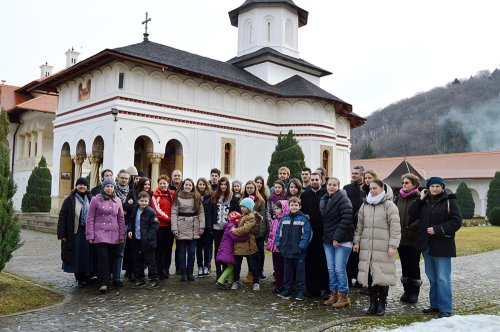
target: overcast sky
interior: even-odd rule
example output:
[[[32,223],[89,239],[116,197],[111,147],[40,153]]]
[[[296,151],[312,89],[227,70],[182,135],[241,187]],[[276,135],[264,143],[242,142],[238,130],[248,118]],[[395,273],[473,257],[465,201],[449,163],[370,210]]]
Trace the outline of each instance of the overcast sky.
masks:
[[[364,116],[391,103],[437,86],[442,86],[456,77],[467,78],[481,70],[500,68],[500,18],[500,0],[421,0],[417,1],[387,0],[295,0],[296,4],[309,12],[308,24],[299,29],[299,57],[334,73],[322,79],[322,88],[353,105],[354,112]],[[124,46],[142,41],[144,15],[147,10],[152,20],[149,25],[150,40],[190,52],[224,61],[237,55],[237,28],[231,26],[227,12],[243,4],[244,0],[95,0],[79,1],[57,0],[25,0],[21,1],[3,1],[0,10],[2,29],[0,56],[0,79],[11,85],[22,85],[40,76],[39,66],[46,61],[55,67],[54,72],[65,67],[65,51],[71,47],[80,52],[80,61],[105,49]]]

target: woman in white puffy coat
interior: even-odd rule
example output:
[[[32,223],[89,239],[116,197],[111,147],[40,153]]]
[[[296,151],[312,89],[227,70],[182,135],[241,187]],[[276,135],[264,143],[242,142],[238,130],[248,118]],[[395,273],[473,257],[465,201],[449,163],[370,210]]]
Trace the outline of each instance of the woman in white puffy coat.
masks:
[[[355,233],[353,251],[360,253],[359,258],[359,271],[357,280],[364,285],[369,287],[370,295],[370,306],[367,311],[367,314],[380,316],[385,314],[386,300],[389,286],[396,285],[397,281],[396,274],[395,254],[400,242],[401,233],[399,212],[396,205],[392,201],[392,195],[388,195],[384,190],[384,185],[381,180],[375,179],[370,184],[370,191],[359,211],[357,228]]]

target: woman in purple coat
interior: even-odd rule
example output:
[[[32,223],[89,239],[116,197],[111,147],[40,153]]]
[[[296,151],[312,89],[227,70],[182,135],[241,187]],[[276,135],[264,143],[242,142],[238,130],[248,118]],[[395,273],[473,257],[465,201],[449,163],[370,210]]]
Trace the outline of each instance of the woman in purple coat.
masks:
[[[100,193],[91,200],[87,217],[86,230],[86,239],[92,244],[96,254],[97,264],[97,280],[99,287],[99,291],[102,295],[107,292],[107,285],[109,284],[110,262],[115,255],[118,244],[123,243],[125,239],[125,225],[123,209],[121,200],[115,196],[115,182],[111,179],[105,179],[102,183]]]
[[[218,251],[216,257],[216,262],[220,264],[227,265],[219,279],[217,281],[217,286],[221,287],[225,287],[226,281],[228,286],[232,285],[234,280],[234,275],[233,273],[236,262],[234,255],[234,241],[240,242],[249,240],[249,234],[242,236],[238,236],[233,234],[231,230],[233,228],[237,228],[241,215],[240,213],[234,211],[229,213],[228,217],[228,221],[223,227],[224,231]]]

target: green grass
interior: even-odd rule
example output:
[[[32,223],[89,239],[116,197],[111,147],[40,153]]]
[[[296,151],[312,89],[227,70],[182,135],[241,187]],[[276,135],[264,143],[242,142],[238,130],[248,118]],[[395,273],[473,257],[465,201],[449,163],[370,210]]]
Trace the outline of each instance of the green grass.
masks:
[[[477,227],[462,227],[456,234],[456,238],[455,238],[457,250],[457,256],[464,256],[481,253],[498,249],[500,249],[500,226],[479,226]]]
[[[48,306],[58,303],[64,299],[64,295],[43,288],[33,282],[6,272],[2,272],[0,275],[0,316],[23,311],[31,310]]]

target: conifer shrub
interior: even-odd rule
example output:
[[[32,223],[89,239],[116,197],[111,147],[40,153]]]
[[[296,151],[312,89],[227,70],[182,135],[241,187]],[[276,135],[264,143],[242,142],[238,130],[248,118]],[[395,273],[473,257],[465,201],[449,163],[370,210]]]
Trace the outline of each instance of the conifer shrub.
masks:
[[[500,172],[497,171],[494,176],[494,177],[490,182],[488,191],[487,196],[487,204],[486,215],[488,219],[491,219],[491,214],[494,208],[498,207],[499,209],[500,207]]]
[[[497,207],[493,208],[490,214],[489,222],[493,225],[498,226],[500,226],[500,207]]]
[[[47,167],[47,163],[43,155],[37,167],[32,172],[28,180],[27,188],[22,200],[22,204],[21,208],[23,212],[49,212],[51,207],[51,181],[52,179],[50,171]]]
[[[1,108],[0,113],[0,272],[4,269],[5,265],[11,258],[14,251],[21,246],[20,231],[20,226],[13,213],[13,205],[12,198],[16,191],[16,186],[13,180],[9,165],[9,150],[6,144],[9,124],[5,110]]]
[[[293,132],[291,129],[286,136],[279,135],[276,148],[271,157],[271,161],[268,170],[269,175],[267,183],[269,187],[272,187],[274,183],[278,178],[278,169],[283,166],[290,168],[290,178],[296,178],[300,180],[301,171],[305,166],[304,154],[297,140],[293,136]]]
[[[463,219],[471,219],[474,215],[475,205],[470,188],[463,182],[461,182],[456,192],[457,202],[460,208],[462,215]]]

